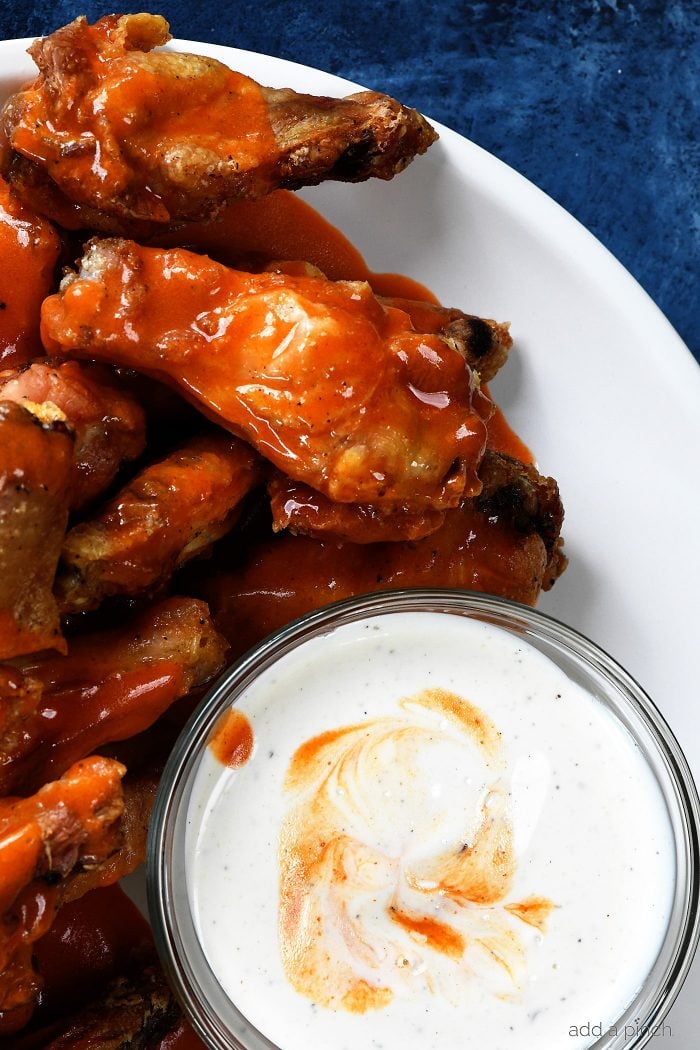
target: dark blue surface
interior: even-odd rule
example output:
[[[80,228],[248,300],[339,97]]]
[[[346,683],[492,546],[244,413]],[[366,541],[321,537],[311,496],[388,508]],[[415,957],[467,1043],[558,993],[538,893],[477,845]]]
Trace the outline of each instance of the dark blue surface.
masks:
[[[700,359],[700,5],[692,0],[528,0],[423,4],[397,0],[311,3],[300,0],[271,0],[189,3],[164,0],[152,8],[169,19],[173,35],[221,43],[279,56],[323,69],[393,95],[472,139],[541,187],[588,227],[637,278]],[[110,10],[101,4],[73,2],[4,3],[0,7],[0,37],[17,37],[46,33],[83,12],[92,19]]]

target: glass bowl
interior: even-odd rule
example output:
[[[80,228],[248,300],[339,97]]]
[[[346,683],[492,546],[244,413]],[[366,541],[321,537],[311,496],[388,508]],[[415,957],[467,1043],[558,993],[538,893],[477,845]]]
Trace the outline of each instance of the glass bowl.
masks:
[[[470,618],[495,627],[533,646],[605,707],[632,738],[661,794],[670,826],[674,852],[675,891],[659,952],[640,988],[612,1024],[596,1025],[597,1018],[585,1019],[566,1045],[608,1050],[637,1050],[663,1031],[663,1022],[688,972],[699,937],[698,882],[698,833],[700,814],[697,792],[683,752],[659,712],[634,679],[604,651],[574,630],[544,614],[504,599],[453,590],[415,590],[388,592],[346,600],[311,613],[277,631],[233,664],[207,695],[181,735],[165,768],[152,816],[148,849],[148,902],[156,943],[164,967],[188,1018],[206,1045],[216,1050],[289,1050],[271,1041],[244,1016],[224,990],[206,956],[198,935],[188,884],[192,846],[187,817],[201,760],[220,720],[248,689],[299,647],[366,619],[405,613],[427,613]]]

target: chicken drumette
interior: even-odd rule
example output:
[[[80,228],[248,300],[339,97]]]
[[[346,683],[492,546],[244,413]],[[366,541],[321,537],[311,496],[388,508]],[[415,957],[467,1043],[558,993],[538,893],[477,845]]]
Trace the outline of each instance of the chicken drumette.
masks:
[[[61,294],[45,300],[41,334],[50,352],[86,357],[134,368],[174,383],[208,415],[245,439],[284,472],[338,502],[367,503],[410,511],[450,507],[481,490],[477,470],[486,442],[486,421],[494,410],[454,339],[416,331],[407,312],[379,302],[366,282],[334,282],[321,277],[235,271],[189,251],[144,248],[129,240],[93,241],[83,259],[79,277],[65,279]]]

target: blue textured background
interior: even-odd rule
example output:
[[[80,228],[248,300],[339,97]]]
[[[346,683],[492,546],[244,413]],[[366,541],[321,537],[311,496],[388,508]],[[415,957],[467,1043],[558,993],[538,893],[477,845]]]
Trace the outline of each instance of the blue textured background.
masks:
[[[162,0],[151,8],[169,18],[173,35],[220,43],[283,57],[329,71],[393,95],[472,139],[541,187],[588,227],[638,279],[700,360],[700,4],[687,0],[522,0],[425,4],[394,0],[365,0],[361,2],[282,0],[188,3]],[[34,1],[21,6],[4,0],[0,8],[0,37],[41,35],[85,12],[91,20],[110,9],[98,3]]]

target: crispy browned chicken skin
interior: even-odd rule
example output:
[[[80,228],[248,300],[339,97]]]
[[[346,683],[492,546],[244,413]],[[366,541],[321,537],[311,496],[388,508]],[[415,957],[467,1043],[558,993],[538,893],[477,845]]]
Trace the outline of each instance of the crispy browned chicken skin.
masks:
[[[52,584],[67,523],[73,455],[73,439],[63,422],[43,421],[17,403],[1,401],[0,406],[0,660],[50,647],[65,651]]]
[[[33,44],[29,51],[41,71],[36,81],[12,97],[4,109],[4,127],[12,149],[5,172],[21,197],[63,225],[117,232],[133,229],[133,223],[164,223],[209,217],[231,200],[261,197],[277,187],[296,188],[329,179],[355,182],[374,176],[387,179],[403,169],[416,154],[423,153],[438,136],[421,115],[386,96],[366,91],[342,100],[300,95],[291,90],[267,88],[207,57],[151,50],[169,41],[168,23],[158,15],[105,16],[92,26],[82,17]]]
[[[92,1003],[64,1021],[61,1032],[42,1045],[42,1050],[147,1050],[168,1045],[168,1037],[176,1028],[181,1019],[180,1008],[157,961],[154,957],[139,973],[114,979],[104,991],[103,997]]]
[[[258,458],[249,446],[221,430],[194,438],[156,464],[146,467],[98,514],[72,528],[65,538],[55,589],[62,613],[81,612],[97,608],[107,596],[132,595],[155,590],[169,579],[176,568],[205,551],[235,524],[243,497],[259,479]]]

